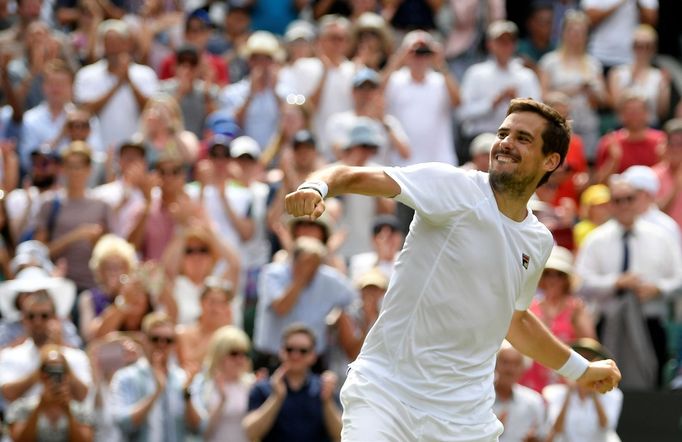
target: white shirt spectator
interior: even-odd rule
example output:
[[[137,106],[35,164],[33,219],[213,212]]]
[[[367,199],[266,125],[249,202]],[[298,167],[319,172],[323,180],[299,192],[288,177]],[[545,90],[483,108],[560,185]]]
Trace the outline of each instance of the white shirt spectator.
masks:
[[[117,90],[101,110],[99,114],[102,130],[102,139],[104,146],[117,145],[122,141],[131,137],[138,130],[138,123],[141,112],[129,85],[125,84]],[[92,102],[101,98],[110,91],[120,79],[108,71],[108,64],[104,59],[84,67],[77,72],[74,84],[74,95],[77,102]],[[154,71],[147,66],[133,63],[129,66],[128,77],[143,94],[148,97],[154,94],[158,88],[158,80]]]
[[[397,152],[392,152],[390,164],[395,165],[406,165],[427,162],[441,162],[453,165],[458,164],[453,137],[452,107],[444,76],[438,72],[432,71],[428,72],[423,82],[417,82],[412,78],[409,68],[405,67],[391,74],[385,92],[387,112],[397,118],[402,125],[409,139],[411,155],[407,160],[400,158]]]
[[[518,59],[512,60],[504,70],[495,60],[490,59],[484,62],[473,65],[465,73],[461,86],[461,105],[458,112],[464,134],[469,137],[486,132],[496,133],[500,122],[504,120],[509,103],[504,101],[493,107],[494,100],[503,90],[511,87],[515,88],[517,97],[532,98],[537,100],[541,99],[541,90],[538,78],[533,71],[523,66]]]
[[[504,423],[505,428],[503,433],[498,440],[501,442],[524,442],[529,434],[533,434],[540,439],[547,434],[547,414],[544,401],[541,395],[535,391],[522,385],[515,384],[512,388],[512,398],[507,401],[503,401],[496,398],[493,408],[494,413],[499,417],[506,415]]]

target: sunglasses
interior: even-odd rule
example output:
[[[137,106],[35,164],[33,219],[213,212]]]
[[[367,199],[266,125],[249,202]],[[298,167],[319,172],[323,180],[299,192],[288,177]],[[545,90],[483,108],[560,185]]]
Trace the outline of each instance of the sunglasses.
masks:
[[[86,129],[90,128],[90,126],[89,122],[85,121],[72,121],[68,123],[68,127],[70,128],[77,129]]]
[[[164,169],[162,168],[158,169],[159,174],[163,177],[164,176],[177,176],[181,174],[182,172],[182,167],[175,167],[177,168],[169,169]]]
[[[612,201],[617,205],[628,204],[632,204],[635,200],[636,196],[634,195],[626,195],[628,196],[618,197],[612,197]]]
[[[159,344],[164,343],[162,344],[170,345],[174,343],[175,342],[175,338],[174,337],[166,336],[151,335],[149,338],[150,342],[154,344]]]
[[[378,150],[378,146],[371,144],[363,143],[365,144],[360,144],[356,146],[359,147],[370,150]]]
[[[247,352],[244,350],[233,350],[229,352],[228,355],[233,358],[241,357],[245,357],[247,356]]]
[[[230,156],[229,151],[227,151],[223,149],[214,149],[209,152],[209,157],[215,159],[225,159],[230,158]]]
[[[45,313],[47,312],[39,313],[38,313],[31,312],[27,313],[27,318],[31,321],[33,321],[39,318],[44,321],[46,321],[52,318],[54,316],[50,313]]]
[[[188,247],[186,248],[185,249],[185,254],[187,255],[200,254],[208,254],[211,250],[207,247],[198,247],[194,248],[192,247]]]
[[[285,351],[287,354],[291,354],[295,352],[298,353],[303,356],[307,355],[311,350],[311,348],[303,347],[299,347],[287,346],[286,348],[285,346]]]

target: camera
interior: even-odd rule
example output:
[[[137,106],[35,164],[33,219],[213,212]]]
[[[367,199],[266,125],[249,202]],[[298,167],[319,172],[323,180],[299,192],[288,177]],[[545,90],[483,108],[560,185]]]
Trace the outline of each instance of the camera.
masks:
[[[61,384],[63,381],[65,373],[65,367],[62,365],[47,365],[43,367],[43,372],[46,373],[49,378],[56,384]]]

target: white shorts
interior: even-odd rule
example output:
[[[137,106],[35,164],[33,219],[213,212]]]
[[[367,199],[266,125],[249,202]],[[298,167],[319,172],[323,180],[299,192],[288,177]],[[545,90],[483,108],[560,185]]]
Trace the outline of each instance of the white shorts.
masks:
[[[341,390],[340,397],[343,406],[342,429],[341,442],[409,442],[413,441],[426,442],[497,442],[504,428],[499,421],[487,424],[475,425],[464,425],[435,417],[427,412],[413,408],[396,398],[386,390],[364,378],[357,370],[351,370]]]

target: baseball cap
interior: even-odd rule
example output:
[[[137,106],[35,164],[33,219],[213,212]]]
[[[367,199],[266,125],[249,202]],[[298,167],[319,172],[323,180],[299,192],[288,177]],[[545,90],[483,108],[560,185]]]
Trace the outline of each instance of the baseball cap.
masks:
[[[348,149],[357,146],[374,146],[379,147],[381,143],[380,135],[377,129],[377,124],[372,120],[367,117],[359,117],[350,132],[348,142],[345,148]]]
[[[386,290],[388,286],[388,278],[378,269],[374,268],[362,274],[357,280],[356,284],[359,290],[371,286],[375,286],[381,289]]]
[[[228,114],[220,112],[214,112],[207,117],[205,124],[206,128],[210,130],[214,134],[221,134],[229,137],[234,138],[241,133],[241,129],[236,122],[235,119]]]
[[[554,246],[547,261],[545,265],[545,269],[550,269],[557,270],[566,274],[570,276],[573,272],[573,255],[570,250],[560,246]]]
[[[496,135],[492,133],[482,133],[475,137],[472,141],[469,147],[469,151],[471,156],[482,154],[489,154],[496,139]]]
[[[308,22],[303,20],[295,20],[288,25],[285,32],[283,37],[285,42],[290,43],[299,40],[303,40],[309,42],[314,41],[316,34],[315,26]]]
[[[382,228],[387,226],[396,231],[401,231],[400,223],[397,217],[393,215],[389,214],[382,214],[375,217],[373,224],[372,230],[374,235],[378,234]]]
[[[305,129],[301,129],[294,134],[293,141],[293,146],[297,146],[301,144],[312,144],[313,146],[317,143],[313,135],[309,130]]]
[[[209,144],[209,156],[213,157],[219,151],[225,152],[223,156],[229,158],[230,156],[230,145],[234,138],[221,134],[216,134],[210,139]]]
[[[232,140],[229,146],[232,158],[236,158],[240,157],[244,155],[248,155],[257,160],[260,156],[260,148],[257,142],[253,138],[246,136],[241,136]]]
[[[487,29],[486,34],[487,38],[492,40],[500,37],[505,34],[509,34],[515,37],[518,35],[518,28],[515,23],[505,20],[496,20],[489,25]]]
[[[50,259],[48,247],[42,242],[35,240],[29,240],[21,243],[16,247],[15,256],[10,262],[10,270],[15,274],[19,271],[21,267],[28,265],[37,266],[51,273],[54,269],[54,265]]]
[[[660,181],[656,174],[650,167],[641,165],[636,165],[628,168],[621,176],[622,179],[635,189],[645,191],[650,194],[655,195],[657,194],[660,187]]]
[[[244,50],[244,56],[247,58],[255,54],[260,54],[272,57],[273,59],[280,55],[280,46],[278,40],[272,33],[265,31],[256,31],[251,34],[246,43]]]
[[[60,160],[61,158],[59,153],[51,148],[51,146],[47,144],[42,144],[35,147],[30,153],[30,157],[37,156],[42,156],[54,160]]]
[[[353,88],[356,88],[368,82],[374,84],[372,85],[378,86],[381,81],[378,73],[372,69],[366,67],[361,69],[355,73],[352,80]]]
[[[118,149],[119,153],[123,150],[127,148],[132,148],[138,150],[144,157],[146,154],[146,145],[142,136],[140,135],[134,135],[134,136],[121,142]]]
[[[89,163],[92,159],[92,151],[88,144],[82,141],[72,141],[67,147],[61,154],[61,159],[63,160],[72,155],[80,155],[86,157]]]
[[[178,64],[181,64],[187,62],[194,66],[198,65],[200,60],[199,57],[199,53],[196,47],[192,45],[188,44],[184,44],[177,49],[175,53],[176,60]]]
[[[609,188],[605,185],[601,184],[597,184],[588,187],[582,194],[580,198],[580,202],[581,206],[591,206],[604,204],[610,202],[610,192]]]

